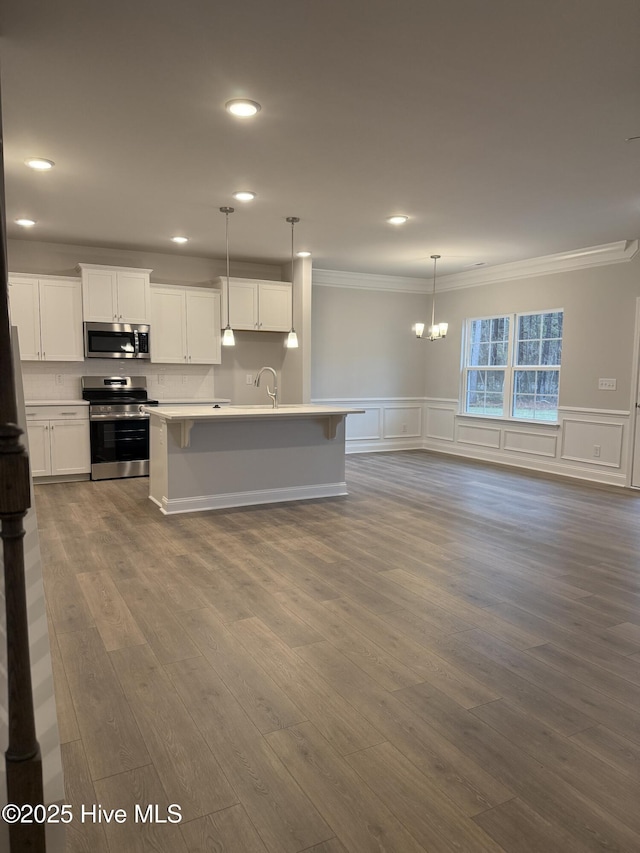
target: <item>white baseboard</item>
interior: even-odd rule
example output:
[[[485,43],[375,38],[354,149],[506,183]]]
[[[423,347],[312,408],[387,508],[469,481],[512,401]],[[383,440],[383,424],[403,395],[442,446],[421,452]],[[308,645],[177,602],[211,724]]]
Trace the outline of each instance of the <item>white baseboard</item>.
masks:
[[[428,451],[497,464],[561,476],[623,487],[627,485],[625,473],[606,470],[589,469],[559,461],[517,456],[511,453],[507,454],[499,451],[464,448],[449,443],[445,446],[426,441],[422,448]]]
[[[162,513],[167,515],[265,504],[316,499],[339,496],[348,494],[346,481],[336,483],[239,492],[168,500],[165,496],[160,503],[153,498],[149,498],[160,507]]]

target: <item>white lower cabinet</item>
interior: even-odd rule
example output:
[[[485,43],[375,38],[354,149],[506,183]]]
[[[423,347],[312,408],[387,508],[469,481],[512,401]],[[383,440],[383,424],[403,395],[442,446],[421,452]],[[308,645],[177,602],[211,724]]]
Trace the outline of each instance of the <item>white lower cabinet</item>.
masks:
[[[88,406],[31,406],[26,409],[30,459],[32,478],[88,474],[90,470],[90,447]]]
[[[220,310],[220,292],[195,287],[151,285],[151,361],[157,363],[184,364],[217,364],[221,363]]]

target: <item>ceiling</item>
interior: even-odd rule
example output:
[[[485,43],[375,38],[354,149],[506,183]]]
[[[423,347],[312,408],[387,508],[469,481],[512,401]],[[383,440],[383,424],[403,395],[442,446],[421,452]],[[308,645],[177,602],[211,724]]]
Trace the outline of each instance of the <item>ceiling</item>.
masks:
[[[428,277],[433,253],[442,254],[441,273],[457,273],[477,264],[496,265],[640,236],[640,141],[624,142],[640,132],[640,3],[636,0],[285,0],[186,0],[114,0],[102,3],[74,0],[2,0],[0,44],[8,237],[224,258],[225,232],[221,205],[235,204],[229,232],[232,259],[281,264],[290,257],[291,233],[285,217],[300,216],[295,249],[311,249],[315,268]],[[223,109],[226,100],[248,96],[263,106],[254,120],[233,118]],[[42,175],[23,165],[29,155],[55,160],[55,169]],[[246,188],[258,193],[251,204],[233,203],[231,192]],[[403,227],[389,226],[384,219],[395,212],[411,216]],[[13,223],[21,215],[38,221],[28,232]],[[173,234],[186,234],[191,241],[179,248],[168,240]]]

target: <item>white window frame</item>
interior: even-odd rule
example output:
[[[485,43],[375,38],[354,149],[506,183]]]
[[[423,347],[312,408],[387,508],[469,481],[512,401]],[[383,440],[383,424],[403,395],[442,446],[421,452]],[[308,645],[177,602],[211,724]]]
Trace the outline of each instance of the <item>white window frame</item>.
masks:
[[[532,419],[513,416],[515,375],[516,370],[541,371],[558,371],[558,405],[559,401],[561,374],[561,365],[520,365],[516,364],[517,350],[517,331],[520,317],[559,313],[563,313],[563,336],[561,340],[564,341],[564,308],[556,308],[510,313],[500,313],[466,318],[464,324],[461,379],[461,414],[466,417],[483,418],[494,420],[547,425],[557,425],[559,420]],[[509,331],[507,347],[507,364],[491,366],[477,365],[469,365],[468,360],[471,348],[471,330],[473,322],[477,321],[501,319],[509,319]],[[470,412],[466,411],[467,401],[467,378],[469,370],[504,370],[503,401],[503,415],[496,415]]]

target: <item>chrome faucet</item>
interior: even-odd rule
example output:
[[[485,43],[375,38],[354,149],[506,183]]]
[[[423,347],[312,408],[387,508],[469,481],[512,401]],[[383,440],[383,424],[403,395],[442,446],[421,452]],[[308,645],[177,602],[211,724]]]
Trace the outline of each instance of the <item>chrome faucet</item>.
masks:
[[[261,368],[256,377],[254,384],[256,387],[260,387],[260,379],[263,372],[269,371],[273,374],[274,380],[274,390],[271,392],[268,385],[266,386],[267,394],[271,399],[273,404],[273,408],[278,408],[278,399],[277,376],[275,369],[271,367],[266,366]]]

